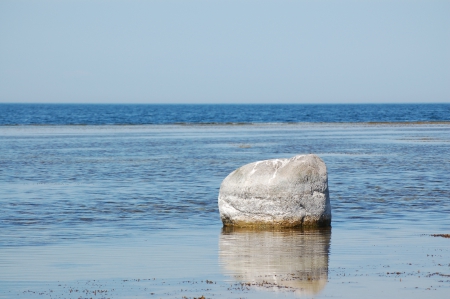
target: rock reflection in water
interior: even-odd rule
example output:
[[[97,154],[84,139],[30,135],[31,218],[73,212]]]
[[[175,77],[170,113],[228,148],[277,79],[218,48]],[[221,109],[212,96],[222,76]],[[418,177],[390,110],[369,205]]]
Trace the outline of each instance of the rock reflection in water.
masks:
[[[328,277],[328,259],[331,234],[331,229],[309,230],[290,229],[286,230],[261,230],[224,228],[219,240],[219,254],[220,262],[224,272],[245,284],[273,289],[289,288],[299,294],[311,295],[319,293],[326,285]]]

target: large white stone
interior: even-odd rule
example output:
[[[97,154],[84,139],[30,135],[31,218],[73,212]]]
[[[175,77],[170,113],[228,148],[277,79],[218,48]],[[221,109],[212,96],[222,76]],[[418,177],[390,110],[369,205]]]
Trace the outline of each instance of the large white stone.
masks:
[[[289,227],[312,226],[329,226],[331,222],[331,208],[329,196],[326,164],[316,155],[310,154],[296,156],[289,159],[277,159],[254,162],[243,166],[230,173],[223,181],[220,188],[218,200],[220,215],[224,226],[237,226],[241,227],[254,226],[270,226]]]

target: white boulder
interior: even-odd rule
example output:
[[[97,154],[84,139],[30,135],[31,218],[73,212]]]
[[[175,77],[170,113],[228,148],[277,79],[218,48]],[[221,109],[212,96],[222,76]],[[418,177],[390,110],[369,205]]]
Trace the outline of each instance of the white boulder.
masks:
[[[325,163],[316,155],[310,154],[296,156],[289,159],[275,159],[255,162],[243,166],[230,173],[223,181],[220,188],[218,200],[220,215],[224,226],[249,227],[310,227],[331,226],[331,208],[329,196],[327,172]]]

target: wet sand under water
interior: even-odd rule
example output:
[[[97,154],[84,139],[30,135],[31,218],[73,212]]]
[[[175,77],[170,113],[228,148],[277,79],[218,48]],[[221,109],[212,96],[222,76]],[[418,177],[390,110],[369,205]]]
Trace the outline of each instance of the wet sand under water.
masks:
[[[23,152],[39,151],[38,163],[32,166],[18,155],[9,153],[7,158],[18,164],[29,177],[17,175],[12,181],[3,180],[0,196],[3,213],[0,241],[0,298],[338,298],[446,298],[450,291],[450,225],[449,125],[413,125],[408,127],[324,126],[297,127],[291,126],[260,126],[241,128],[205,127],[124,128],[2,128],[2,143],[6,148],[21,140],[32,147]],[[303,152],[316,152],[327,163],[333,212],[332,228],[319,230],[267,230],[263,231],[222,229],[215,204],[221,179],[236,167],[256,159],[286,157]],[[120,162],[120,168],[134,167],[135,181],[124,183],[121,172],[91,178],[74,185],[66,180],[59,181],[31,179],[36,172],[45,170],[57,172],[62,178],[88,158],[111,170]],[[160,164],[151,167],[139,157],[124,159],[144,141],[157,143],[142,155],[156,157],[151,151],[157,151],[169,170],[169,180],[180,180],[174,174],[176,169],[182,168],[183,186],[161,180],[157,188],[152,186],[152,180],[141,180],[151,169],[160,178],[164,170]],[[126,132],[128,141],[110,149],[110,158],[105,162],[92,145],[104,148],[101,142],[124,138],[121,130]],[[176,152],[189,153],[171,164],[173,144]],[[208,163],[213,166],[200,173],[186,171]],[[142,199],[145,193],[157,194],[165,202],[153,202],[153,198]],[[6,165],[8,178],[20,168]],[[60,141],[66,142],[61,151],[50,150]],[[89,156],[76,155],[89,149]],[[124,187],[114,189],[121,181]],[[185,187],[191,178],[192,187]]]

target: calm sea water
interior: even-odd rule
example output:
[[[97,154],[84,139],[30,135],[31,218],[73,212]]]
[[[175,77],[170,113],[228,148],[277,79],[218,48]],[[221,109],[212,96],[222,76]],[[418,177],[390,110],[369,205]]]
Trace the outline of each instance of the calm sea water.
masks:
[[[0,125],[31,125],[35,124],[60,125],[76,124],[89,125],[103,125],[114,124],[119,125],[130,124],[134,125],[155,124],[210,124],[239,123],[285,123],[308,122],[391,122],[442,121],[450,121],[450,104],[365,104],[313,105],[219,105],[97,105],[75,104],[0,104]]]
[[[230,120],[224,117],[217,122],[223,125],[118,125],[123,122],[116,116],[98,121],[108,109],[134,109],[141,106],[95,106],[86,116],[73,111],[73,123],[86,123],[98,108],[96,125],[69,125],[72,121],[59,125],[58,115],[73,106],[41,106],[52,112],[46,117],[40,112],[18,112],[20,105],[6,105],[21,116],[2,115],[3,125],[0,129],[0,298],[191,298],[203,295],[207,298],[330,298],[376,298],[445,298],[450,290],[450,239],[429,235],[450,233],[450,124],[389,124],[308,123],[288,124],[291,120],[264,119],[264,123],[240,126],[225,124],[258,121],[240,116]],[[333,216],[332,229],[323,231],[223,231],[219,217],[217,199],[220,182],[235,168],[257,160],[295,156],[302,153],[316,153],[327,163]],[[404,113],[403,118],[366,118],[362,121],[444,121],[448,119],[448,105],[429,105],[414,120]],[[194,123],[203,121],[179,120],[185,116],[172,116],[170,122]],[[432,119],[423,116],[434,108],[440,117]],[[123,116],[126,124],[135,117]],[[223,107],[203,106],[220,111]]]

